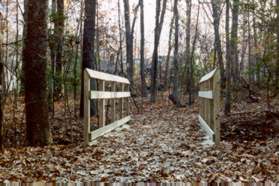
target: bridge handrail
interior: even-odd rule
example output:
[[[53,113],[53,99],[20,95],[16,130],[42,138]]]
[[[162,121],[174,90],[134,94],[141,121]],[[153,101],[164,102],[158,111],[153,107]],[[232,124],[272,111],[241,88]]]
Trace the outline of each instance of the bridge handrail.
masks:
[[[217,68],[202,77],[199,83],[200,90],[198,96],[199,94],[199,117],[198,115],[200,125],[205,131],[210,138],[217,144],[220,142],[220,122],[219,118],[220,104],[220,72]]]
[[[84,140],[86,145],[92,145],[92,141],[101,136],[130,121],[131,117],[129,114],[129,103],[128,99],[131,95],[129,88],[130,83],[128,79],[118,76],[114,75],[89,69],[85,69],[84,72],[84,133]],[[90,110],[90,104],[91,100],[98,100],[97,110],[99,121],[99,128],[97,130],[91,131],[90,116],[91,115]],[[106,106],[109,101],[112,102],[112,114],[113,122],[107,125],[106,118]],[[91,80],[95,80],[99,82],[98,83],[97,90],[91,90]],[[120,99],[120,108],[117,112],[116,105],[116,101]],[[106,84],[110,84],[112,90],[108,91],[106,89]],[[117,91],[117,85],[121,85],[121,91]],[[126,109],[126,114],[124,113]]]

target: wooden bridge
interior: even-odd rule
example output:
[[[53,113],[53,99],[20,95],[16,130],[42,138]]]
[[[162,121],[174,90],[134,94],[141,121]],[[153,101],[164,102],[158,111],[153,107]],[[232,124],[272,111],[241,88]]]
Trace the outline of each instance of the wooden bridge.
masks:
[[[118,76],[96,71],[88,69],[86,69],[84,75],[84,113],[85,111],[84,120],[84,140],[86,145],[91,145],[93,140],[125,124],[131,120],[131,117],[129,111],[129,98],[131,95],[129,88],[130,83],[128,79]],[[206,133],[209,139],[217,144],[220,142],[220,123],[218,114],[220,110],[220,71],[216,69],[201,78],[199,84],[200,88],[199,95],[199,123],[201,127]],[[95,131],[91,124],[90,114],[90,106],[91,100],[97,100],[98,125]],[[93,91],[91,85],[92,81],[95,81],[97,89]],[[108,114],[111,116],[111,122],[107,122],[107,118]],[[110,114],[108,111],[108,104],[110,108]]]
[[[86,69],[84,75],[84,125],[84,140],[86,145],[91,145],[93,140],[101,136],[130,121],[131,119],[129,112],[129,101],[128,99],[131,95],[129,88],[130,83],[128,79],[121,77],[109,74],[88,69]],[[98,129],[92,130],[90,119],[90,106],[91,100],[97,100],[98,103],[97,110],[99,121]],[[111,114],[112,122],[108,124],[106,120],[107,116],[107,105],[110,105]],[[97,84],[97,90],[92,90],[91,81],[95,81]]]

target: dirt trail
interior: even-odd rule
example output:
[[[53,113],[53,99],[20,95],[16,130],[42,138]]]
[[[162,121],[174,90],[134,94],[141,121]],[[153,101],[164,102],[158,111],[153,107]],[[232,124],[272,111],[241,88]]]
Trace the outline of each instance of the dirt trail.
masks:
[[[202,178],[212,180],[218,177],[226,181],[236,180],[267,179],[279,180],[279,144],[277,139],[267,139],[266,141],[222,142],[218,148],[214,146],[206,148],[200,144],[204,136],[197,124],[197,113],[193,110],[187,108],[177,109],[170,105],[163,104],[145,107],[144,113],[135,115],[133,120],[130,125],[124,126],[122,130],[116,130],[98,139],[92,147],[84,147],[80,145],[58,146],[57,145],[44,148],[34,148],[8,149],[4,154],[0,155],[0,179],[31,181],[40,180],[60,180],[100,181],[113,182],[140,182],[147,181],[164,182],[169,181],[173,182],[198,180]]]

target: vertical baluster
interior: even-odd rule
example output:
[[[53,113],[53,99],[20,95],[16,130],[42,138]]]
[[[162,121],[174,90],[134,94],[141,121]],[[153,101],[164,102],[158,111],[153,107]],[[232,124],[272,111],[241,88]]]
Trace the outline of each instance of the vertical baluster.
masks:
[[[124,108],[125,110],[124,106],[125,98],[121,98],[120,105],[120,113],[121,119],[124,118],[125,114],[124,113]],[[123,84],[121,84],[121,92],[124,92],[125,90],[125,85]]]
[[[85,69],[84,76],[84,125],[85,123],[84,130],[84,137],[85,145],[88,145],[90,140],[89,138],[90,130],[90,89],[90,78],[86,70]]]
[[[106,124],[106,100],[104,99],[100,99],[99,102],[99,127],[104,127]],[[105,91],[105,81],[100,81],[100,84],[99,91]]]
[[[116,107],[116,98],[113,98],[112,101],[112,118],[113,122],[117,120]],[[112,82],[112,91],[115,92],[116,92],[116,83],[114,82]]]

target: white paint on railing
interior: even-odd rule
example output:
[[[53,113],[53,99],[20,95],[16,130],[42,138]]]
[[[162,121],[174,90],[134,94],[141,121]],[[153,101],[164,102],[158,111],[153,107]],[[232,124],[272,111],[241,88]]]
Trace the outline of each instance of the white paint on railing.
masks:
[[[199,97],[205,98],[208,99],[213,99],[213,91],[199,91]]]
[[[209,136],[211,140],[213,140],[214,132],[208,125],[204,119],[199,115],[198,117],[200,125],[202,128],[207,134]]]
[[[214,69],[214,70],[202,77],[199,83],[205,82],[206,81],[212,78],[217,70],[217,68]]]
[[[125,78],[118,76],[105,73],[97,71],[95,71],[90,69],[86,69],[86,70],[88,74],[91,79],[96,79],[106,81],[112,82],[116,82],[126,84],[130,84],[129,80]]]
[[[99,91],[91,91],[91,99],[111,99],[122,98],[126,98],[131,97],[131,93],[129,92],[115,92]]]
[[[96,130],[92,132],[91,133],[91,141],[92,141],[101,136],[111,131],[112,131],[117,128],[127,123],[131,120],[131,116],[126,116],[128,117],[123,118],[112,123]]]

